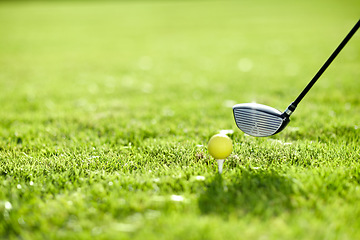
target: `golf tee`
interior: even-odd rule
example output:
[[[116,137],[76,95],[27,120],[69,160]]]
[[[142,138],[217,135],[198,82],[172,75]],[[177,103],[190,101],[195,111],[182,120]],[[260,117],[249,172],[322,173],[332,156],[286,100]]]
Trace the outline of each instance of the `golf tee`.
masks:
[[[223,167],[224,159],[218,159],[216,160],[218,164],[218,168],[219,174],[221,174],[223,169]]]

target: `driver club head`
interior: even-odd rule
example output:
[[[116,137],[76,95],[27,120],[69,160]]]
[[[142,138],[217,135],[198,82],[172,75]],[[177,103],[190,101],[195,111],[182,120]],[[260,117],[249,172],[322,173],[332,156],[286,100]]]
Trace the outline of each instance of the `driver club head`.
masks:
[[[358,20],[356,24],[346,36],[340,44],[326,61],[320,69],[296,99],[290,104],[286,110],[282,113],[278,110],[268,106],[260,104],[254,103],[250,103],[238,104],[233,107],[233,112],[236,124],[241,130],[247,134],[258,137],[265,137],[273,135],[281,131],[286,127],[290,120],[289,117],[294,112],[296,108],[299,103],[308,92],[331,63],[359,28],[360,26],[360,20]]]
[[[290,121],[289,116],[285,113],[283,113],[276,109],[265,105],[254,103],[244,103],[233,106],[233,112],[236,124],[240,130],[249,135],[257,137],[265,137],[273,135],[283,130]]]

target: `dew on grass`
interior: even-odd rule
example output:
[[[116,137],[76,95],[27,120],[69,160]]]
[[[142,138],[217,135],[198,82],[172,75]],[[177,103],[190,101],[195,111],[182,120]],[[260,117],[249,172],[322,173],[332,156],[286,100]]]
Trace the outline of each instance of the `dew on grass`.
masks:
[[[220,134],[225,134],[225,135],[229,134],[233,134],[235,132],[231,129],[226,129],[224,130],[220,130]]]
[[[33,186],[34,184],[33,180],[32,182],[31,180],[29,183],[30,186]]]
[[[12,204],[10,202],[6,201],[5,202],[4,204],[5,210],[10,211],[12,208]]]
[[[17,184],[17,189],[22,189],[22,186],[19,184]]]
[[[184,197],[180,195],[171,195],[170,197],[171,201],[180,202],[184,201]]]
[[[30,156],[23,152],[22,152],[25,156],[31,159],[34,158]]]
[[[196,175],[195,180],[200,181],[204,181],[205,179],[205,177],[203,176],[197,176]]]

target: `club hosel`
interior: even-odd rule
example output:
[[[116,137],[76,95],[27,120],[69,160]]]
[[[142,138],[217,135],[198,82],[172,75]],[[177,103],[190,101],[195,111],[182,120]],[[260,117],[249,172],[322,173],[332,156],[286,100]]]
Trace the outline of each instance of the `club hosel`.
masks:
[[[297,107],[295,103],[294,102],[290,104],[284,112],[283,114],[287,114],[285,115],[289,116],[295,111],[296,107]]]

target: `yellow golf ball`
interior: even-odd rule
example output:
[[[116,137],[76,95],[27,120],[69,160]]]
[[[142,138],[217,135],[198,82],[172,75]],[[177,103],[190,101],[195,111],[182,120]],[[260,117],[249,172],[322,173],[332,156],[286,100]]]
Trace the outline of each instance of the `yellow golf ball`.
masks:
[[[224,159],[228,157],[231,154],[232,150],[232,142],[230,138],[227,135],[223,134],[217,134],[213,136],[212,136],[209,141],[208,144],[208,151],[213,158],[216,159]]]

